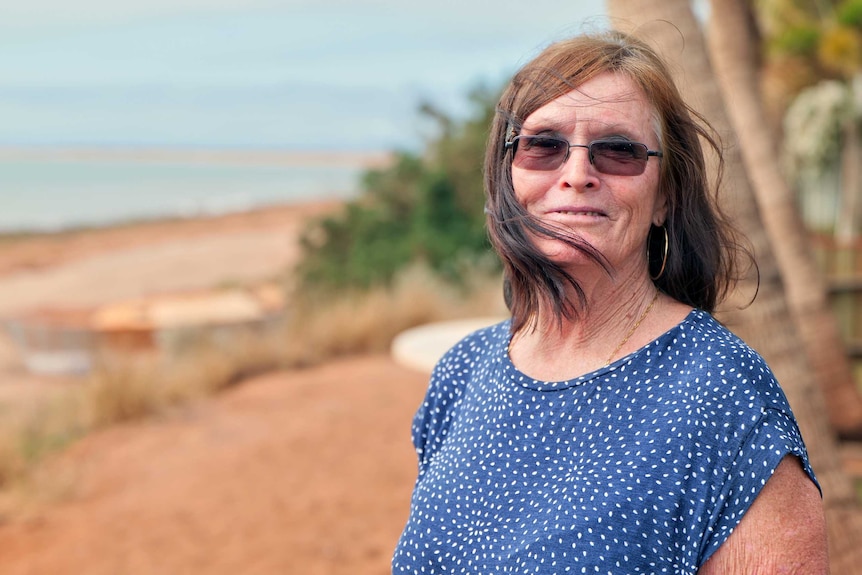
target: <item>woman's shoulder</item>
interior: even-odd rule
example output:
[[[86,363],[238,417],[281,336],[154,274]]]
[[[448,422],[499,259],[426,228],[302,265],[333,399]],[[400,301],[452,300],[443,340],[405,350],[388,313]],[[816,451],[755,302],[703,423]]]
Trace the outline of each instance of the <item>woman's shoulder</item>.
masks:
[[[498,355],[506,349],[509,341],[511,320],[507,319],[494,324],[479,328],[469,332],[448,349],[438,361],[435,367],[435,373],[442,371],[449,372],[453,370],[461,371],[468,366],[473,366],[483,358],[490,358]]]
[[[701,397],[729,397],[738,393],[764,408],[786,409],[787,403],[783,392],[771,369],[763,357],[753,348],[710,314],[701,310],[694,310],[685,320],[668,343],[668,350],[679,359],[679,373],[685,374],[688,381],[697,381]]]
[[[500,344],[507,345],[510,333],[511,319],[505,319],[491,325],[486,326],[473,330],[460,340],[457,344],[471,349],[482,348],[487,348],[489,344]]]
[[[693,349],[700,353],[704,353],[712,357],[723,357],[728,360],[740,359],[740,355],[747,357],[756,357],[762,361],[760,355],[746,342],[711,314],[702,310],[694,309],[679,326],[680,336],[690,341]]]
[[[468,382],[476,372],[485,369],[493,363],[496,358],[503,357],[507,346],[510,321],[507,320],[493,325],[477,329],[467,334],[448,349],[436,363],[432,371],[426,395],[425,407],[433,406],[442,411],[460,396]]]

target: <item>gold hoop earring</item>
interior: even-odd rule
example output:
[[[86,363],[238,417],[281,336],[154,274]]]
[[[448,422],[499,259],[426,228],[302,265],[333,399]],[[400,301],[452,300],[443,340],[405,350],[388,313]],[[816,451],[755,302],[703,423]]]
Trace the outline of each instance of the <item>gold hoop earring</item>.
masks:
[[[664,233],[664,242],[663,257],[661,267],[657,275],[654,276],[650,275],[651,280],[655,281],[659,279],[663,274],[665,270],[668,256],[669,246],[669,241],[667,227],[662,225],[662,229]],[[650,259],[649,249],[650,245],[649,239],[648,237],[647,246],[647,261],[649,267]]]

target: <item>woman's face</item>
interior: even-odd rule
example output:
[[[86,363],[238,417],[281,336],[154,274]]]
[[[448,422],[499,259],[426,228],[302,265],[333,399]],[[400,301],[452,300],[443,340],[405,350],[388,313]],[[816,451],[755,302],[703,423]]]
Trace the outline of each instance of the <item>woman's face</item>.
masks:
[[[650,156],[642,174],[636,175],[607,175],[590,163],[586,147],[571,147],[567,161],[555,169],[537,169],[528,162],[513,161],[512,172],[515,196],[528,212],[553,228],[578,235],[603,254],[617,273],[647,274],[646,240],[651,224],[663,225],[666,214],[666,201],[658,192],[660,159]],[[655,131],[653,109],[640,89],[625,75],[605,73],[586,82],[579,87],[536,110],[524,122],[520,135],[546,135],[560,137],[572,144],[584,145],[599,139],[621,139],[645,144],[651,150],[659,150],[659,142]],[[576,275],[596,266],[594,262],[561,241],[535,235],[534,242],[543,253]]]

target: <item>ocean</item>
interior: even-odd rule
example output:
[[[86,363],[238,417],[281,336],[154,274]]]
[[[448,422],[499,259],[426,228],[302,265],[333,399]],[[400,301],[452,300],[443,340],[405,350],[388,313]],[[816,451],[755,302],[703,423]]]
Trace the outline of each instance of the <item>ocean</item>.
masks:
[[[282,204],[321,199],[349,199],[357,193],[363,167],[354,162],[339,164],[316,162],[306,166],[299,163],[238,162],[234,164],[220,162],[144,161],[128,159],[97,159],[83,160],[2,158],[0,162],[0,233],[57,231],[79,227],[101,226],[145,219],[210,215],[240,211],[272,204]]]

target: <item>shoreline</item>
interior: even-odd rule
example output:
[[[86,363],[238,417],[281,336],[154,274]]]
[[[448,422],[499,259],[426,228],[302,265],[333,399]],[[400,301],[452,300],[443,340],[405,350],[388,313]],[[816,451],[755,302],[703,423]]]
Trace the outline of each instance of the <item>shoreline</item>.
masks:
[[[390,154],[379,152],[337,152],[266,150],[178,150],[151,148],[7,148],[0,146],[0,164],[4,164],[3,194],[11,202],[0,220],[0,243],[40,235],[59,235],[149,222],[219,217],[224,214],[264,210],[274,205],[303,203],[320,199],[344,201],[358,194],[363,172],[388,165]]]
[[[110,230],[157,225],[181,224],[185,222],[200,220],[213,220],[233,216],[239,216],[270,211],[283,211],[295,208],[302,210],[306,205],[323,204],[341,204],[348,200],[332,196],[318,200],[301,198],[296,199],[257,204],[249,207],[208,212],[203,211],[191,214],[171,214],[122,218],[101,223],[83,224],[71,224],[67,226],[52,228],[44,228],[0,229],[0,250],[4,243],[27,240],[40,237],[63,237]]]
[[[312,218],[333,213],[346,202],[338,199],[322,199],[268,204],[244,210],[212,214],[159,217],[53,231],[31,231],[16,233],[0,233],[0,279],[19,273],[39,271],[73,261],[101,254],[168,243],[179,243],[209,237],[253,231],[282,231],[295,237],[303,224]]]

